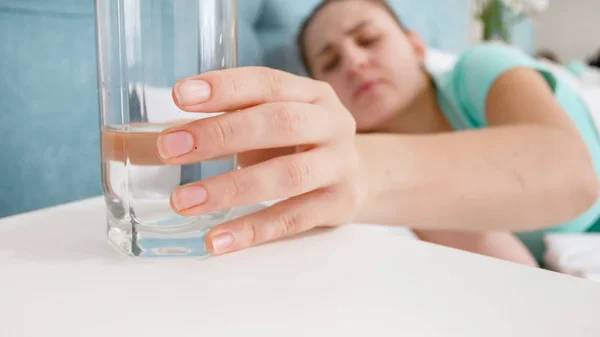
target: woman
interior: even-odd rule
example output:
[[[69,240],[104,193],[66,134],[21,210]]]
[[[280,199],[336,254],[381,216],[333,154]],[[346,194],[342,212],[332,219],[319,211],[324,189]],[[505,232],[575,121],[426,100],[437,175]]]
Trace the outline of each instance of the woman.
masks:
[[[451,72],[433,77],[423,67],[426,48],[417,34],[404,28],[383,0],[329,0],[318,7],[304,25],[300,39],[305,64],[313,79],[264,68],[242,68],[213,72],[180,81],[174,88],[174,99],[181,109],[191,112],[232,112],[165,130],[158,142],[159,153],[166,162],[178,165],[239,152],[242,169],[174,190],[171,206],[182,215],[196,215],[228,207],[286,198],[272,207],[214,228],[207,236],[207,248],[214,254],[223,254],[302,232],[317,226],[336,226],[350,221],[410,226],[425,240],[530,265],[537,264],[525,247],[510,233],[515,231],[540,261],[543,253],[542,233],[548,230],[583,232],[592,226],[599,214],[598,181],[600,146],[585,107],[567,87],[539,68],[534,61],[511,48],[487,44],[466,51]]]

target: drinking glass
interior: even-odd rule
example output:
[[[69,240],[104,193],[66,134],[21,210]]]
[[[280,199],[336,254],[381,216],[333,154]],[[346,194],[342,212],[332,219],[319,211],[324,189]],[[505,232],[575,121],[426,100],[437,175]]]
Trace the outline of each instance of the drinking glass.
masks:
[[[216,114],[186,113],[177,108],[172,98],[172,86],[180,79],[208,71],[236,67],[237,63],[237,0],[96,0],[97,49],[98,61],[101,132],[102,180],[107,211],[108,239],[125,254],[138,257],[203,256],[207,254],[204,243],[205,233],[216,225],[228,220],[231,214],[229,209],[193,217],[179,216],[170,206],[170,195],[177,187],[236,169],[236,154],[188,165],[167,165],[159,157],[156,150],[158,133],[166,128],[197,119],[212,117]]]

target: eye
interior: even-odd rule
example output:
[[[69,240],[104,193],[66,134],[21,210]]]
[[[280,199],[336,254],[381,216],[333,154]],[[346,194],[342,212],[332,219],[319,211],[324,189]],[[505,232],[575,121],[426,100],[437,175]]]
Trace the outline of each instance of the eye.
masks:
[[[367,36],[359,37],[357,40],[357,44],[364,47],[368,47],[375,44],[376,43],[380,40],[381,36],[379,35],[369,35],[371,36]]]
[[[337,56],[327,61],[324,65],[322,69],[323,72],[325,73],[329,72],[333,70],[338,66],[340,62],[340,58]]]

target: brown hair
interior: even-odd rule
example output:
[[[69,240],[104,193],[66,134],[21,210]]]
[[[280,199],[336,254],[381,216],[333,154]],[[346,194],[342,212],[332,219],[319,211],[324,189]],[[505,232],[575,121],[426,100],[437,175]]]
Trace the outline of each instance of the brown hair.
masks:
[[[324,0],[317,6],[316,6],[310,14],[304,21],[301,26],[299,33],[297,37],[297,43],[300,53],[300,57],[303,65],[308,74],[312,77],[312,70],[308,62],[304,40],[306,33],[308,27],[316,15],[325,7],[329,4],[336,2],[345,1],[350,1],[348,0]],[[389,13],[401,28],[402,30],[407,31],[407,29],[393,9],[387,2],[386,0],[361,0],[372,3],[379,6]]]

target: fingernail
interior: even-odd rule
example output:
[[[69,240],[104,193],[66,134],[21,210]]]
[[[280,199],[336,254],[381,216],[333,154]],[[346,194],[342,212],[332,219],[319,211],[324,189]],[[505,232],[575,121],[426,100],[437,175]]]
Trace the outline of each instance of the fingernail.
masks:
[[[182,210],[191,208],[202,204],[206,202],[207,198],[207,194],[206,190],[202,187],[198,186],[190,186],[181,188],[175,192],[173,200],[173,204],[177,210]]]
[[[200,80],[188,80],[181,82],[177,83],[175,87],[175,95],[178,102],[181,106],[190,106],[202,103],[206,101],[210,96],[211,90],[210,86],[207,82]]]
[[[158,140],[158,147],[160,155],[165,159],[177,157],[186,154],[190,152],[194,149],[195,143],[194,137],[189,133],[185,131],[176,132],[160,136]]]
[[[234,240],[234,238],[232,234],[228,233],[220,233],[212,238],[211,242],[212,244],[214,254],[219,254],[223,252],[233,244]]]

